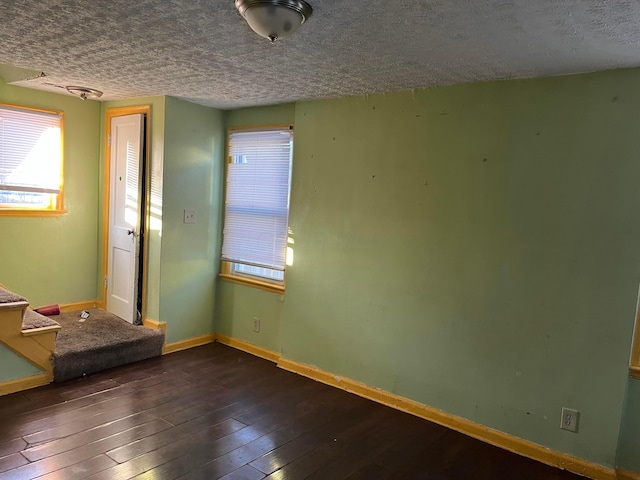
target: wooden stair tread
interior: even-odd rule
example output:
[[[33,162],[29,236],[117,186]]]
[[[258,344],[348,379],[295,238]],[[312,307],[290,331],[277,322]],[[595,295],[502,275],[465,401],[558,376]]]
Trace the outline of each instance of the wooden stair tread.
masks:
[[[29,303],[26,301],[19,301],[15,302],[8,302],[0,303],[0,311],[3,310],[7,311],[14,310],[24,309],[24,308],[28,307]]]
[[[63,328],[59,325],[53,325],[49,326],[22,330],[22,336],[29,336],[38,335],[51,332],[55,332],[60,330]]]

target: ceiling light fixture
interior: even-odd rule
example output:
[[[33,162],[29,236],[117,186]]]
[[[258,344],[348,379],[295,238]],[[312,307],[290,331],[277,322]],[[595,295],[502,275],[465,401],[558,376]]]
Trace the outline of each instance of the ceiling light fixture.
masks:
[[[83,100],[99,98],[104,94],[101,91],[91,88],[79,86],[67,86],[66,89],[69,93],[78,96]]]
[[[284,38],[292,34],[308,19],[312,12],[311,6],[303,0],[235,0],[235,6],[250,26],[257,34],[270,40],[272,43],[279,39]]]

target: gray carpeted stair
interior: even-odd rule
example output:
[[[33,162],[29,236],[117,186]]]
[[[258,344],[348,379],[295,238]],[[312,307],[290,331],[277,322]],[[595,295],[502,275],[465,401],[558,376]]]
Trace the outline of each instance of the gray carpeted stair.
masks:
[[[0,303],[26,302],[26,298],[22,296],[12,292],[0,287]]]
[[[59,326],[59,323],[52,319],[29,309],[25,309],[23,318],[22,327],[23,331],[48,327],[54,327]],[[0,287],[0,303],[29,302],[26,298],[20,295]]]
[[[42,315],[30,309],[26,309],[24,313],[22,328],[23,332],[29,330],[50,327],[60,326],[60,324],[56,321],[51,318]]]
[[[58,382],[82,376],[118,366],[161,355],[164,342],[164,332],[130,324],[110,313],[100,309],[89,309],[90,317],[81,322],[80,312],[67,312],[51,318],[57,321],[62,327],[58,334],[56,342],[56,350],[53,355],[54,381]]]

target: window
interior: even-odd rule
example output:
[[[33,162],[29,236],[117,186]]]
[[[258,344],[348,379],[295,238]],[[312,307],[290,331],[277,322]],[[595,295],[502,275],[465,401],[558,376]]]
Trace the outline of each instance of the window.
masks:
[[[284,291],[286,253],[287,247],[290,186],[290,177],[292,162],[293,130],[291,126],[265,129],[230,130],[228,141],[228,161],[222,255],[223,267],[221,276],[226,279],[275,291]]]
[[[29,212],[58,212],[62,210],[62,114],[58,112],[39,110],[0,104],[0,214],[17,214]]]

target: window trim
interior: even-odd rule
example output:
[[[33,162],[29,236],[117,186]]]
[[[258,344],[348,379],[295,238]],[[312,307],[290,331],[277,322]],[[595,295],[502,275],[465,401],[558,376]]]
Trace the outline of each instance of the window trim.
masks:
[[[5,205],[0,205],[0,217],[4,216],[25,217],[47,217],[60,216],[68,212],[64,208],[64,144],[65,132],[64,111],[47,109],[0,102],[0,107],[6,107],[21,110],[60,116],[60,193],[56,194],[56,201],[50,203],[49,207],[41,208]]]
[[[224,280],[238,284],[257,288],[263,290],[275,293],[285,293],[286,273],[286,268],[285,271],[285,280],[282,282],[271,281],[259,277],[255,277],[239,273],[233,273],[231,267],[231,262],[225,261],[221,261],[222,266],[222,270],[219,276]]]
[[[221,270],[219,277],[226,281],[237,284],[248,286],[274,293],[285,294],[287,272],[285,265],[284,278],[282,282],[254,276],[232,272],[232,262],[221,260]],[[230,133],[234,131],[261,130],[290,129],[293,135],[295,136],[293,123],[286,123],[284,124],[274,124],[251,126],[233,126],[227,128],[226,143],[226,158],[224,174],[224,182],[223,197],[226,203],[228,169],[228,165],[233,162],[229,152],[229,145]]]

